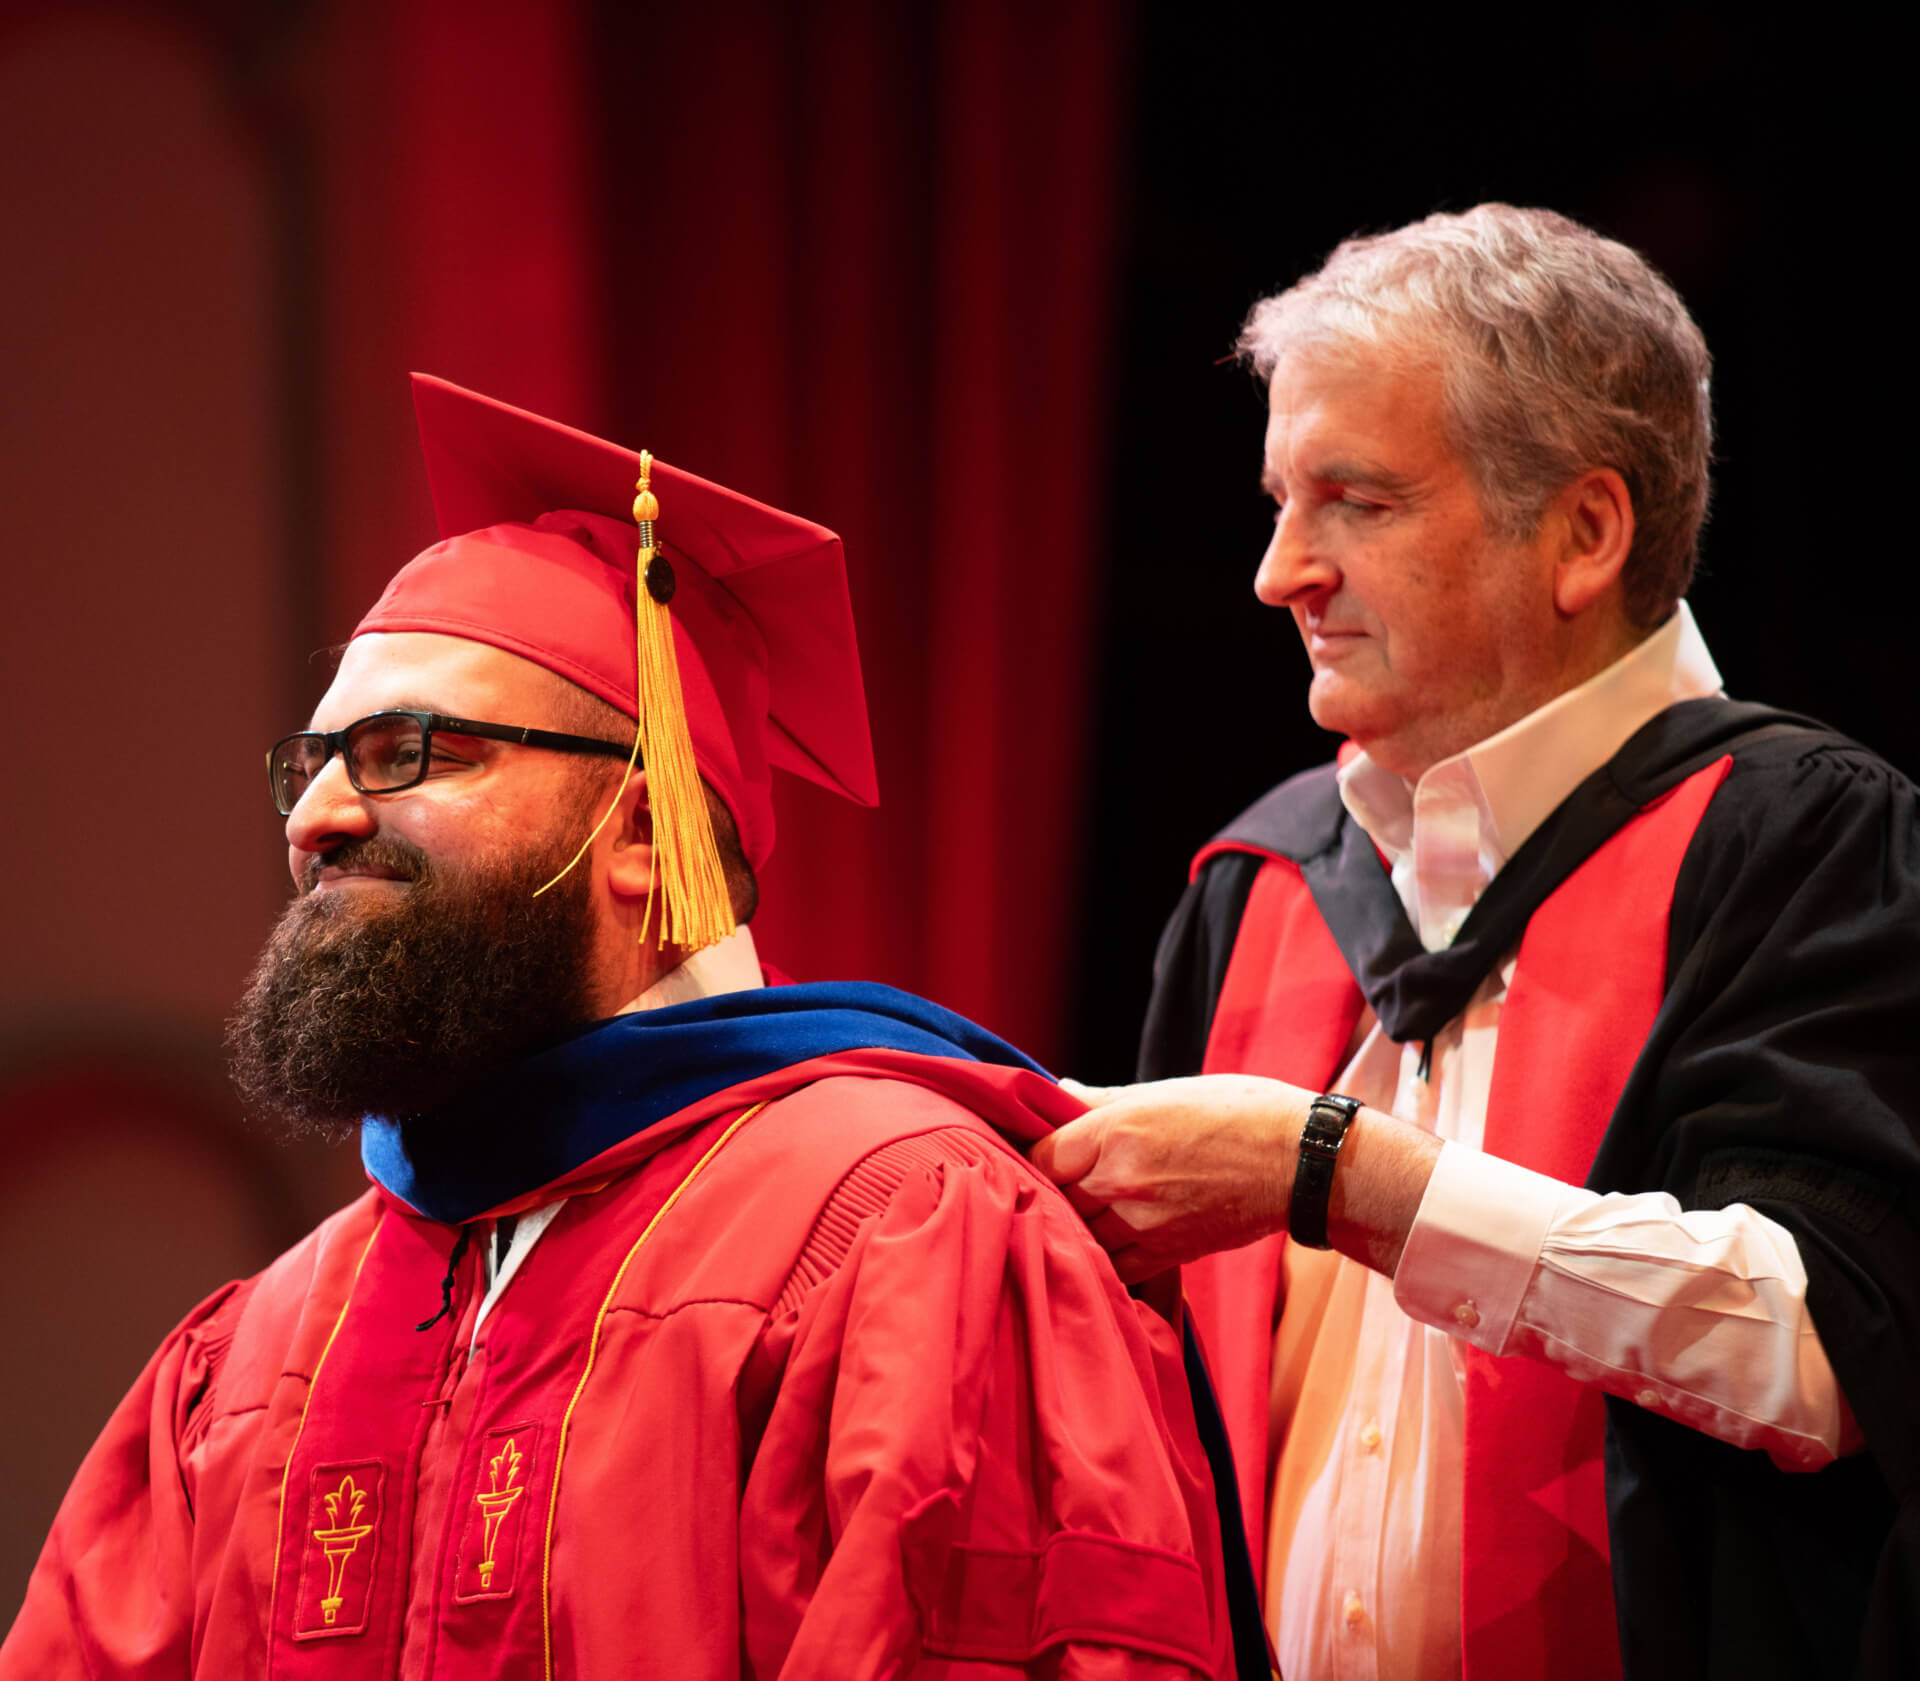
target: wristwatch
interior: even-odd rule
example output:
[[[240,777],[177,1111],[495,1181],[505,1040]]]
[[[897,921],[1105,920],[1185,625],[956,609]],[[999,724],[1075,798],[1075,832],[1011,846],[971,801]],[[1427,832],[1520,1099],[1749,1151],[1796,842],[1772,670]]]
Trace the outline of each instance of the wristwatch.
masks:
[[[1292,1241],[1311,1248],[1328,1249],[1327,1220],[1331,1187],[1339,1152],[1354,1117],[1362,1105],[1356,1098],[1330,1093],[1314,1098],[1302,1131],[1289,1208],[1288,1234]]]

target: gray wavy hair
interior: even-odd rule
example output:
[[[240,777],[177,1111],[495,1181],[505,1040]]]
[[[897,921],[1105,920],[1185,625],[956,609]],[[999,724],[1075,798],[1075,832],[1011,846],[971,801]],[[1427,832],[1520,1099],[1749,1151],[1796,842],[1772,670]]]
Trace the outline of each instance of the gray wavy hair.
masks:
[[[1343,241],[1318,272],[1255,305],[1241,331],[1238,353],[1265,381],[1288,348],[1370,348],[1415,366],[1439,364],[1449,439],[1474,474],[1491,531],[1510,540],[1532,535],[1551,497],[1584,470],[1598,466],[1617,469],[1628,487],[1636,517],[1635,537],[1622,579],[1627,612],[1637,627],[1648,629],[1666,619],[1690,582],[1708,502],[1712,436],[1708,353],[1703,337],[1673,287],[1638,253],[1554,212],[1489,202],[1461,214],[1437,214],[1393,232]]]

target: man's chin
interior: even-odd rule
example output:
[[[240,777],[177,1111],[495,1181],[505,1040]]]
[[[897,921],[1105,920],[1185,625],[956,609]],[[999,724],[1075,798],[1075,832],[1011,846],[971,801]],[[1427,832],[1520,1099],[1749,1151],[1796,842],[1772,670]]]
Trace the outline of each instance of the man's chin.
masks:
[[[1385,770],[1414,782],[1433,760],[1420,738],[1423,732],[1416,727],[1403,706],[1391,698],[1337,678],[1324,684],[1318,672],[1309,695],[1309,712],[1315,724],[1353,744]]]
[[[1315,671],[1309,687],[1308,711],[1316,726],[1364,746],[1387,733],[1391,725],[1390,708],[1380,696],[1342,671],[1322,668]]]

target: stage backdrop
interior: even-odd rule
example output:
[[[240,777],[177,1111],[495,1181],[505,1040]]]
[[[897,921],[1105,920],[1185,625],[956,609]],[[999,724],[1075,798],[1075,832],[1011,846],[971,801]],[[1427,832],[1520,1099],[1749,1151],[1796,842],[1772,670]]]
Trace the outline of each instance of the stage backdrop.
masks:
[[[1092,570],[1100,537],[1123,41],[1110,6],[960,3],[908,8],[849,0],[588,11],[417,0],[410,6],[344,6],[320,109],[340,115],[325,169],[328,495],[323,637],[341,637],[399,558],[430,536],[399,374],[419,367],[576,423],[829,525],[845,537],[876,744],[882,805],[869,813],[779,777],[778,839],[754,930],[766,957],[798,978],[867,976],[927,993],[1054,1059],[1062,1049],[1079,833]],[[352,101],[369,64],[386,67],[381,99]]]

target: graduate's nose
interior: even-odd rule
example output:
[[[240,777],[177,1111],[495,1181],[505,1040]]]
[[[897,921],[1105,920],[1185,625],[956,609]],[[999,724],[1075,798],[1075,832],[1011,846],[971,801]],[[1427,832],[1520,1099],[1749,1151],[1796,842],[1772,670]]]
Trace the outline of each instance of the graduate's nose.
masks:
[[[289,848],[289,868],[297,886],[315,855],[331,852],[348,840],[368,837],[378,828],[371,801],[352,786],[343,758],[337,753],[314,775],[287,817],[285,830]]]

